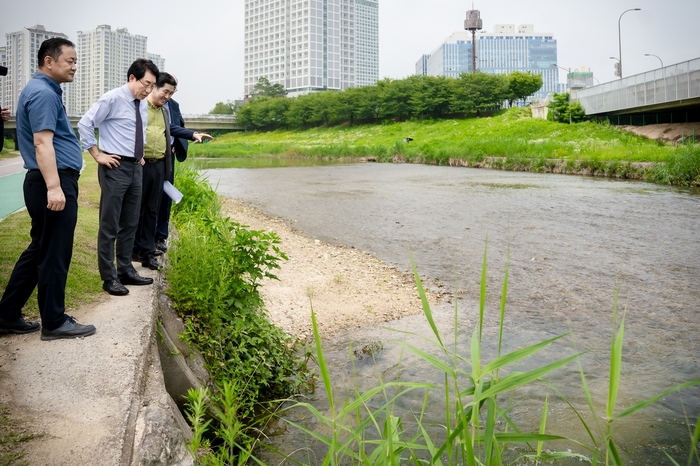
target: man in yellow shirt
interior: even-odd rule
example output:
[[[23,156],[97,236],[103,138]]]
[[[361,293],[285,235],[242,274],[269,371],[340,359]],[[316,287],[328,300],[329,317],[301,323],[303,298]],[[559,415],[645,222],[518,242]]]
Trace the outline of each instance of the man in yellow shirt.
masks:
[[[156,224],[159,207],[162,196],[164,180],[169,179],[172,168],[171,154],[170,120],[169,113],[165,105],[176,91],[177,82],[171,74],[161,72],[154,89],[147,97],[148,112],[144,153],[143,180],[139,223],[137,229],[132,260],[141,261],[142,266],[157,271],[161,265],[155,258],[155,242]]]

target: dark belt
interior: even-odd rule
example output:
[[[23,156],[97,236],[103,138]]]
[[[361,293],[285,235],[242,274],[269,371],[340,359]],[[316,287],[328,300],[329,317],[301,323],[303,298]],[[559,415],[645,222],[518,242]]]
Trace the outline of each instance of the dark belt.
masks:
[[[62,174],[67,175],[77,180],[80,178],[80,172],[71,168],[66,168],[62,169],[57,170],[59,174]]]
[[[78,180],[80,176],[80,171],[69,168],[65,168],[63,169],[58,169],[57,171],[59,175],[61,174],[69,176],[77,180]],[[29,169],[28,172],[33,172],[40,173],[40,169]]]
[[[134,163],[138,163],[138,160],[134,157],[130,157],[122,156],[117,154],[113,154],[105,151],[101,151],[104,153],[108,155],[112,155],[117,157],[122,161],[130,162]]]
[[[144,158],[144,160],[148,163],[156,163],[165,161],[165,158],[163,157],[161,158]]]

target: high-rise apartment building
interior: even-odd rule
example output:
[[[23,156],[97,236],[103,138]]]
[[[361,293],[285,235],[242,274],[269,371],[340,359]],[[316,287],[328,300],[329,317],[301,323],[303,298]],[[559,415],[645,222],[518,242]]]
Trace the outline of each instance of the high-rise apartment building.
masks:
[[[378,0],[245,0],[244,59],[244,95],[250,95],[259,78],[265,77],[273,84],[282,84],[291,96],[317,91],[330,90],[340,90],[355,86],[373,84],[378,78]]]
[[[68,38],[65,34],[57,32],[47,31],[43,25],[36,25],[30,28],[25,28],[20,31],[6,34],[6,45],[5,49],[8,72],[7,77],[0,81],[4,83],[4,103],[10,110],[11,115],[15,115],[19,95],[22,89],[38,69],[37,56],[40,45],[44,40],[55,37]],[[66,101],[67,84],[63,84],[64,96],[64,104]]]
[[[161,61],[157,64],[160,69],[164,62],[159,56],[147,53],[147,36],[130,34],[126,28],[119,28],[113,31],[109,25],[100,25],[94,30],[84,32],[78,30],[78,38],[76,42],[76,49],[78,56],[78,66],[73,84],[74,100],[70,95],[67,104],[68,115],[82,115],[106,92],[114,88],[124,85],[127,81],[127,72],[130,65],[138,58],[148,58],[153,55]]]
[[[379,32],[378,28],[379,20],[378,0],[354,0],[355,6],[355,20],[354,24],[355,28],[355,86],[359,87],[375,84],[378,79],[379,73],[379,62],[378,58],[379,54]],[[352,60],[352,53],[350,57]]]
[[[511,24],[499,24],[494,26],[494,32],[481,32],[476,35],[477,61],[477,71],[494,74],[506,74],[516,71],[536,73],[542,75],[543,87],[533,96],[537,98],[545,98],[547,94],[561,91],[558,80],[557,57],[557,42],[551,33],[536,33],[532,24],[520,25],[517,29]],[[471,39],[466,31],[457,31],[429,56],[426,75],[436,75],[455,76],[462,72],[471,71]]]
[[[150,60],[158,67],[159,71],[165,71],[165,59],[158,54],[151,53],[147,53],[147,54],[146,58]]]

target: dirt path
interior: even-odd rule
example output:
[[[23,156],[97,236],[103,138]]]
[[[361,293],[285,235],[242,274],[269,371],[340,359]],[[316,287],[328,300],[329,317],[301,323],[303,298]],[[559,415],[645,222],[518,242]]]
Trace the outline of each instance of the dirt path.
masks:
[[[422,312],[422,308],[412,275],[403,272],[380,261],[371,255],[354,249],[332,245],[303,236],[288,225],[281,218],[271,216],[240,201],[226,198],[223,205],[232,219],[256,230],[270,230],[276,232],[281,239],[281,248],[290,259],[281,263],[281,270],[276,271],[279,281],[271,280],[264,283],[262,293],[272,321],[293,336],[303,339],[312,338],[311,307],[312,303],[322,337],[327,338],[344,329],[372,323],[379,323]],[[430,304],[436,304],[441,297],[435,293],[428,293]]]

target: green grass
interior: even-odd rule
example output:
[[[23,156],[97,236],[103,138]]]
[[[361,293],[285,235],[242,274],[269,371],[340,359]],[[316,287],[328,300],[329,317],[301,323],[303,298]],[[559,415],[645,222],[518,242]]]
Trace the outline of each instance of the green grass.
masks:
[[[10,139],[4,139],[4,145],[2,151],[0,151],[0,160],[11,158],[15,157],[19,155],[15,150],[14,140]]]
[[[26,466],[30,464],[23,460],[24,454],[24,447],[26,443],[36,437],[37,435],[24,430],[19,421],[9,417],[9,408],[4,404],[0,404],[0,466]]]
[[[494,117],[485,118],[415,121],[378,125],[343,126],[290,131],[280,130],[269,132],[229,133],[206,145],[193,145],[191,155],[203,157],[260,155],[266,154],[348,156],[385,155],[391,157],[398,151],[410,157],[419,157],[428,161],[445,162],[448,158],[500,156],[563,159],[573,157],[577,159],[652,162],[664,160],[673,151],[672,147],[663,145],[612,126],[590,123],[567,125],[531,118],[521,109],[514,109]],[[412,137],[413,141],[406,143],[401,142],[406,137]]]

